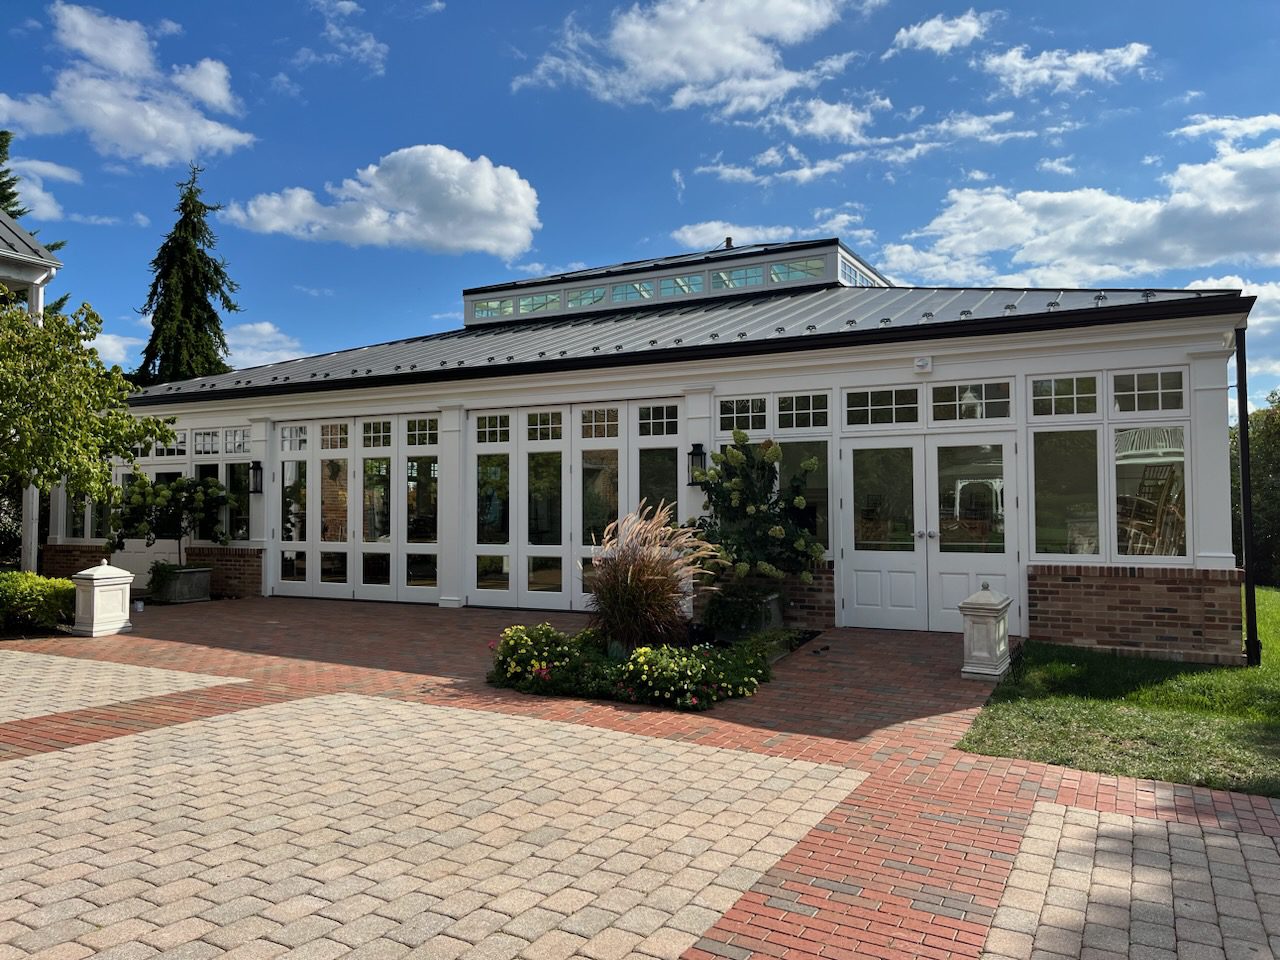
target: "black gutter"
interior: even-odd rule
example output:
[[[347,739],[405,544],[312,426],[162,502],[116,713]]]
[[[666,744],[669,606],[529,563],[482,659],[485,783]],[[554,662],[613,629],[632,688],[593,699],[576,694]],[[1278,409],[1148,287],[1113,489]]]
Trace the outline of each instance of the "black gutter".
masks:
[[[1238,422],[1237,429],[1240,476],[1241,530],[1242,556],[1244,571],[1245,631],[1244,643],[1247,665],[1258,667],[1261,663],[1261,647],[1257,623],[1256,592],[1254,565],[1254,532],[1250,460],[1246,330],[1240,327],[1236,332],[1236,379]]]
[[[514,376],[536,376],[540,374],[675,363],[909,342],[920,342],[1118,325],[1139,322],[1249,312],[1256,298],[1222,294],[1179,300],[1039,313],[1015,319],[1004,317],[980,318],[821,335],[697,345],[650,351],[517,362],[497,366],[453,367],[347,379],[266,384],[218,391],[172,391],[131,397],[130,406],[140,407],[189,402],[350,390],[422,383],[441,383]]]

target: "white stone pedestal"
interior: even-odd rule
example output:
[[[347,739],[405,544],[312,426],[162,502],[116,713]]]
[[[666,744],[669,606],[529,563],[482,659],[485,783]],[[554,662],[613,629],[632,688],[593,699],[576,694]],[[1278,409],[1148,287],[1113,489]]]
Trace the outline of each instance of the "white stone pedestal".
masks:
[[[133,628],[129,618],[130,593],[134,575],[128,571],[110,566],[104,558],[99,565],[72,575],[76,593],[75,621],[71,631],[74,635],[95,637],[127,632]]]
[[[999,680],[1008,672],[1010,663],[1008,637],[1008,612],[1013,598],[991,590],[988,583],[984,582],[981,590],[957,604],[964,622],[964,658],[961,676],[967,679]]]

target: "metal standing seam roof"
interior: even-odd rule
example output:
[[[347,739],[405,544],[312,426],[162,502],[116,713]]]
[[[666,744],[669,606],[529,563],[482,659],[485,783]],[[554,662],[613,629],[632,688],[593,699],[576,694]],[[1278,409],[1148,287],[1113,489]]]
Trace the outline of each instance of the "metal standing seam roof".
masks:
[[[31,234],[5,213],[0,210],[0,260],[8,258],[55,268],[59,268],[63,265]]]
[[[829,285],[607,312],[485,325],[351,349],[146,388],[130,399],[136,405],[345,389],[401,382],[433,382],[695,359],[738,354],[761,354],[939,337],[983,334],[1249,310],[1254,300],[1235,290],[860,288]]]

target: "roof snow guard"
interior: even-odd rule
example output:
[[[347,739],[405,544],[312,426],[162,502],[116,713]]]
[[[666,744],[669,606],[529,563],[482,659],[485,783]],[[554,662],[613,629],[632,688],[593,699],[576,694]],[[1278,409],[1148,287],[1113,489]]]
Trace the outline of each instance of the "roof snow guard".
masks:
[[[59,268],[63,265],[31,234],[5,213],[0,210],[0,261],[13,261],[45,267]]]
[[[1254,301],[1237,290],[1058,289],[849,287],[834,283],[683,301],[647,303],[585,314],[516,319],[150,387],[132,396],[131,404],[141,406],[374,387],[410,383],[432,383],[545,373],[875,345],[885,343],[1019,333],[1228,314],[1246,316]]]

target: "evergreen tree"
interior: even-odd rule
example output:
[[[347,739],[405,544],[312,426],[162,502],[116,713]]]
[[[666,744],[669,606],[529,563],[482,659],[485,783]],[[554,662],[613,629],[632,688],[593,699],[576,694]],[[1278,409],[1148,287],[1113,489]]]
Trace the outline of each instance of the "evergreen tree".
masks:
[[[228,349],[218,309],[233,313],[241,308],[230,297],[239,287],[227,274],[225,261],[214,257],[210,252],[216,244],[216,238],[208,223],[208,215],[222,208],[202,201],[198,178],[203,169],[192,163],[189,178],[179,184],[178,219],[151,262],[153,278],[147,299],[140,312],[152,316],[152,332],[143,354],[142,363],[134,379],[143,384],[160,383],[227,372],[229,368],[224,361]]]
[[[29,213],[29,209],[22,206],[18,190],[18,177],[9,170],[9,151],[13,133],[7,130],[0,130],[0,209],[14,220],[18,220]]]

